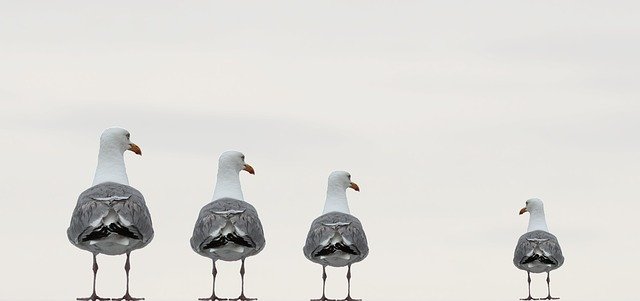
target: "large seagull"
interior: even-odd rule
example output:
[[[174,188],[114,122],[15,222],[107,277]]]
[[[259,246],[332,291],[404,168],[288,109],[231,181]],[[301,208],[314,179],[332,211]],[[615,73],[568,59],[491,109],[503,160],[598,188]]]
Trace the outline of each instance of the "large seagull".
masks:
[[[239,178],[239,173],[244,170],[251,174],[255,173],[253,168],[245,162],[245,157],[242,153],[235,151],[226,151],[220,155],[216,184],[213,197],[211,202],[202,208],[197,219],[190,242],[193,250],[197,253],[212,260],[213,287],[211,297],[198,299],[211,301],[222,300],[238,300],[245,301],[258,299],[252,298],[247,298],[244,293],[245,258],[258,254],[265,247],[265,240],[261,223],[256,210],[253,206],[244,200]],[[242,283],[240,296],[232,299],[220,298],[215,294],[215,282],[217,273],[216,260],[231,261],[241,260],[240,274]]]
[[[328,301],[325,295],[326,273],[326,266],[339,267],[348,266],[346,277],[348,282],[348,290],[346,298],[342,301],[357,301],[350,296],[351,265],[364,259],[368,254],[369,250],[367,240],[361,223],[358,218],[350,214],[345,190],[349,188],[359,191],[359,186],[351,181],[351,175],[344,171],[335,171],[329,175],[327,193],[323,214],[312,222],[303,251],[305,256],[311,261],[322,265],[323,271],[322,277],[323,281],[323,291],[320,299],[312,299],[312,301]]]
[[[124,300],[131,301],[145,299],[130,297],[129,288],[130,253],[134,250],[144,247],[151,241],[154,235],[150,214],[141,193],[129,185],[123,156],[125,151],[130,151],[142,155],[141,149],[130,140],[130,133],[123,128],[113,127],[105,130],[100,137],[100,147],[98,157],[98,162],[92,186],[80,194],[67,231],[68,238],[72,244],[93,254],[93,292],[91,296],[77,299],[85,301],[110,300],[109,298],[101,298],[96,293],[96,278],[98,267],[96,258],[98,254],[113,255],[119,255],[126,254],[125,270],[126,274],[126,291],[124,297],[110,299],[116,301]]]
[[[515,249],[513,261],[514,265],[519,269],[527,271],[528,291],[528,297],[519,300],[540,300],[531,297],[531,280],[530,273],[541,273],[546,272],[547,276],[546,280],[548,288],[548,296],[540,299],[548,300],[559,299],[551,296],[550,289],[550,271],[554,270],[562,266],[564,259],[560,246],[556,237],[549,232],[546,222],[542,199],[533,198],[526,201],[526,206],[520,210],[519,214],[523,214],[528,211],[530,215],[527,232],[520,237]]]

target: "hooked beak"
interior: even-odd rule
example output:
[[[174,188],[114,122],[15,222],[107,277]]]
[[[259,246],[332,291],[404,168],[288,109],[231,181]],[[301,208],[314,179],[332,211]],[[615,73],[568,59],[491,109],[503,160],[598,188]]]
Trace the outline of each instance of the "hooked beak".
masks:
[[[521,215],[525,213],[526,212],[528,212],[526,207],[524,208],[523,208],[519,211],[519,215]]]
[[[130,147],[131,148],[127,149],[133,152],[138,155],[142,155],[142,151],[141,151],[140,147],[133,143],[130,143]]]
[[[253,167],[248,164],[245,164],[243,170],[244,170],[253,175],[255,175],[255,171],[254,171]]]
[[[351,181],[349,188],[355,189],[354,190],[359,192],[360,191],[359,187],[356,183],[352,182]]]

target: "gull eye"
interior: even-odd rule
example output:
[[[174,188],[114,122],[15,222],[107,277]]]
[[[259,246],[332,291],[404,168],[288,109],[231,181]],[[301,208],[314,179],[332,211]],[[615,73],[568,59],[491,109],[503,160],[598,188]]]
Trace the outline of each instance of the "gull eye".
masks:
[[[245,156],[243,154],[241,157],[242,160],[245,160]]]
[[[127,140],[128,139],[130,139],[130,133],[126,133]]]

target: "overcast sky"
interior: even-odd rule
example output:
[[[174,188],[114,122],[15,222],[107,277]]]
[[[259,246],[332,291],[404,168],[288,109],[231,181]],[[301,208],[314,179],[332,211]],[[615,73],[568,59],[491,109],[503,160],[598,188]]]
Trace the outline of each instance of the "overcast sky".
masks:
[[[321,267],[303,257],[302,248],[310,222],[322,212],[328,174],[334,170],[348,170],[362,192],[348,191],[351,210],[364,224],[371,250],[368,259],[353,266],[352,296],[369,300],[514,300],[526,296],[526,273],[512,266],[514,243],[525,231],[529,217],[516,214],[529,197],[543,198],[550,230],[559,238],[566,258],[564,266],[551,274],[553,293],[565,300],[637,300],[640,240],[637,212],[640,208],[640,98],[640,4],[632,1],[341,1],[0,1],[0,166],[1,300],[71,300],[91,294],[91,254],[71,246],[65,234],[78,194],[91,185],[96,163],[99,134],[113,124],[127,128],[145,156],[125,155],[130,183],[145,195],[157,234],[150,246],[132,253],[132,295],[160,301],[189,300],[210,295],[210,261],[190,250],[189,240],[199,209],[211,200],[219,153],[231,149],[244,152],[257,175],[241,174],[245,198],[259,210],[268,244],[262,253],[247,260],[246,295],[266,301],[298,301],[321,296]],[[125,292],[124,256],[113,257],[99,256],[98,294],[117,298]],[[240,294],[239,263],[220,263],[217,292],[226,298]],[[346,293],[345,269],[329,269],[327,293],[330,298],[343,298]],[[544,275],[534,276],[533,296],[546,296]]]

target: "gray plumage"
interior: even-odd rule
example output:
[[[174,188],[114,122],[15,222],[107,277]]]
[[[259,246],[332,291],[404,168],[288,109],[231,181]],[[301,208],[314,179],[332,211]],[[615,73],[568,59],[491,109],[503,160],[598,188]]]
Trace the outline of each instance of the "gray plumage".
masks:
[[[223,198],[214,201],[204,206],[199,213],[190,242],[192,248],[196,253],[214,260],[234,261],[258,254],[265,247],[265,239],[262,226],[255,208],[247,202],[231,198]],[[228,240],[227,237],[233,237]]]
[[[67,231],[67,236],[71,243],[81,249],[96,253],[111,255],[120,255],[145,246],[151,241],[154,235],[150,214],[141,193],[131,186],[110,182],[106,182],[91,187],[80,194]]]
[[[513,261],[514,265],[519,269],[534,273],[548,272],[558,268],[564,263],[564,258],[559,244],[557,239],[553,234],[540,230],[535,230],[524,234],[519,239],[515,249]]]
[[[357,218],[349,214],[338,212],[330,212],[320,216],[313,221],[309,230],[303,251],[305,256],[310,260],[324,266],[343,267],[363,260],[368,254],[369,250],[365,233],[361,223]]]

